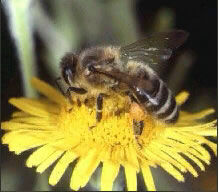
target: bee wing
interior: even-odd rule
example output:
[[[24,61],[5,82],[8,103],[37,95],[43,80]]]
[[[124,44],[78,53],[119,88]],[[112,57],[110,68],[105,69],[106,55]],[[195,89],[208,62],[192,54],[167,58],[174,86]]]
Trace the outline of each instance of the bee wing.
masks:
[[[149,35],[144,39],[138,41],[129,45],[122,47],[121,48],[121,56],[124,61],[131,60],[141,61],[147,64],[156,64],[164,62],[170,58],[172,54],[172,51],[176,49],[184,43],[188,36],[188,33],[182,30],[172,30],[174,31],[166,32],[162,32],[156,33]]]

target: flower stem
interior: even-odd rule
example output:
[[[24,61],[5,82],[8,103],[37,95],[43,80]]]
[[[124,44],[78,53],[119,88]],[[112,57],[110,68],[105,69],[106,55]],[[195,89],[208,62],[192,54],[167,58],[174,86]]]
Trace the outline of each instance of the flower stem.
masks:
[[[31,23],[30,22],[30,6],[31,0],[24,0],[20,1],[14,0],[6,0],[8,1],[3,1],[3,4],[5,8],[7,14],[9,18],[9,26],[12,37],[14,38],[20,62],[20,70],[22,74],[24,95],[31,97],[35,95],[36,95],[36,93],[31,86],[30,83],[31,78],[35,75],[36,71],[34,49],[33,44],[34,44],[33,40]]]

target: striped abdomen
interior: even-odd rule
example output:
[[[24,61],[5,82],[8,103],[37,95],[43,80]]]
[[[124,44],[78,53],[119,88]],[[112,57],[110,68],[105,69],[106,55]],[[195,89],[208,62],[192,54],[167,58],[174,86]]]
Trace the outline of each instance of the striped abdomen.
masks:
[[[105,75],[128,85],[128,86],[133,93],[137,99],[140,105],[146,110],[152,113],[155,117],[168,123],[173,123],[177,121],[179,114],[179,109],[173,96],[171,91],[168,89],[166,85],[157,75],[147,68],[147,71],[150,71],[150,73],[146,72],[146,70],[140,71],[140,73],[136,75],[130,75],[127,73],[122,72],[118,70],[113,69],[109,72],[99,68],[95,70],[97,72]]]
[[[179,109],[173,96],[172,92],[169,90],[164,82],[156,76],[153,76],[153,79],[141,79],[136,81],[132,86],[132,90],[137,98],[142,107],[153,114],[154,116],[163,121],[169,123],[173,123],[177,121],[179,114]]]

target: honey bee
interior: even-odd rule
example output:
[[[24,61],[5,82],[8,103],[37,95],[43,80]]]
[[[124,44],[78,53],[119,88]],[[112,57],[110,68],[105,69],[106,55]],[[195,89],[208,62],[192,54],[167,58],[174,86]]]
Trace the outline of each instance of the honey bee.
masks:
[[[165,62],[170,58],[174,50],[183,44],[188,37],[188,33],[182,30],[175,30],[168,32],[162,32],[156,33],[146,36],[146,38],[126,46],[118,47],[114,46],[94,47],[86,49],[78,54],[68,53],[62,58],[60,63],[62,78],[67,83],[68,87],[66,94],[71,102],[71,92],[84,95],[88,98],[92,97],[96,98],[96,117],[97,121],[100,121],[102,117],[103,99],[106,96],[115,93],[123,95],[128,94],[133,101],[139,105],[144,112],[148,112],[158,119],[167,123],[173,123],[177,121],[179,114],[179,108],[170,89],[167,86],[159,77],[154,70],[152,70],[151,66]]]

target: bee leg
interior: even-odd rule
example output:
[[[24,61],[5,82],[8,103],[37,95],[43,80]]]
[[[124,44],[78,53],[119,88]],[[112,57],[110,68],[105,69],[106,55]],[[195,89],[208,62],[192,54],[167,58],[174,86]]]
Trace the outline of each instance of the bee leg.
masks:
[[[133,102],[138,103],[137,99],[135,98],[133,94],[129,91],[126,92],[126,93],[130,99],[132,103]]]
[[[66,94],[61,87],[58,82],[59,81],[61,80],[61,77],[57,77],[55,80],[55,83],[57,87],[62,94],[62,95],[67,97],[68,98],[70,103],[73,104],[73,102],[70,96],[70,93],[66,92]],[[72,110],[72,108],[68,109],[68,112],[71,112]]]
[[[141,135],[142,131],[144,127],[144,123],[143,120],[139,121],[133,120],[133,130],[135,135]],[[127,91],[127,95],[128,95],[132,103],[134,103],[132,102],[138,103],[136,98],[134,96],[130,91]]]
[[[142,145],[139,143],[138,139],[139,137],[142,133],[144,126],[144,122],[143,121],[139,121],[133,120],[133,130],[134,134],[137,144],[138,145],[140,149],[142,149]]]
[[[143,121],[139,121],[133,120],[133,129],[134,135],[141,135],[144,127],[144,122]]]
[[[73,101],[71,96],[71,92],[73,92],[79,94],[85,94],[87,91],[86,90],[82,88],[72,87],[68,87],[68,88],[65,94],[64,95],[68,97],[71,104],[73,104]]]
[[[59,81],[61,80],[61,77],[57,77],[55,80],[56,85],[63,95],[69,98],[70,103],[73,104],[73,102],[71,96],[71,92],[74,92],[78,94],[84,94],[88,91],[84,90],[86,89],[74,87],[69,87],[66,92],[66,94],[60,86],[58,82]]]
[[[106,96],[108,96],[102,93],[100,93],[97,98],[96,101],[96,121],[99,122],[100,122],[102,118],[102,114],[103,102],[103,97]],[[94,126],[90,126],[89,129],[92,129],[97,126],[95,124]]]
[[[105,96],[101,93],[100,93],[97,98],[96,105],[96,118],[97,122],[100,122],[101,118],[102,120],[102,115],[103,101],[103,96]]]

